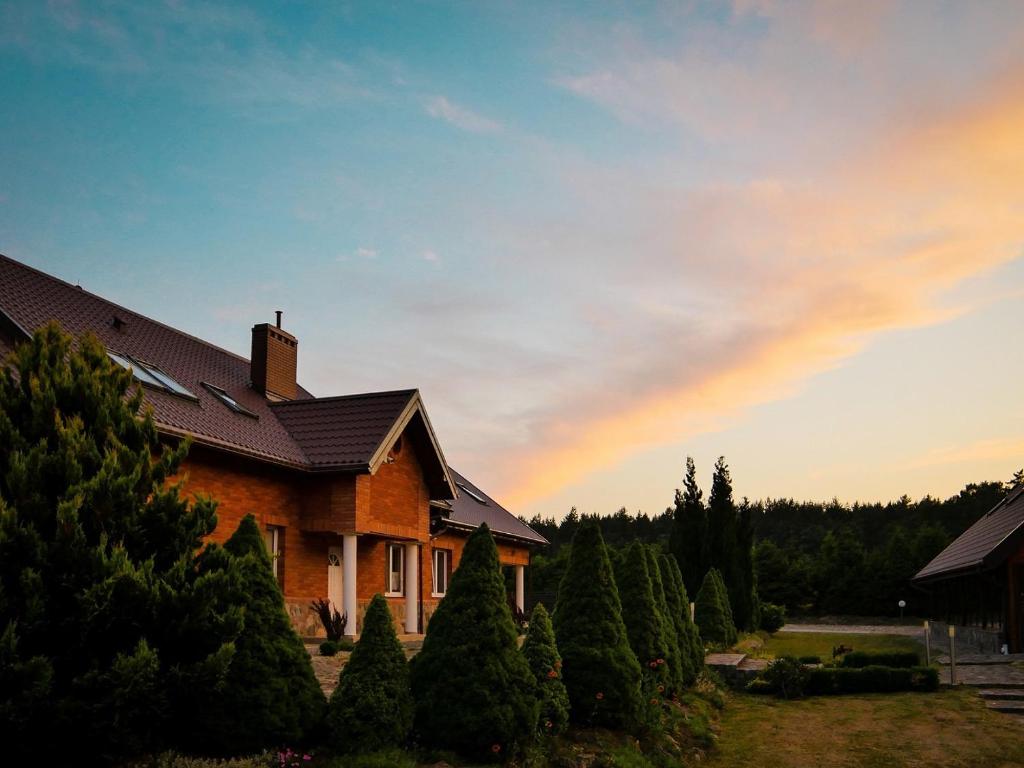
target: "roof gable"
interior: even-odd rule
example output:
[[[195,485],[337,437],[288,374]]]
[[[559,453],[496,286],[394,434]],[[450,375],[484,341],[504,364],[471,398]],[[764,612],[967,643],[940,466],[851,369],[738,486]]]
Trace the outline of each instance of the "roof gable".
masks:
[[[998,566],[1015,548],[1024,535],[1024,485],[1019,485],[992,509],[972,525],[915,575],[914,581],[922,581],[953,577],[962,573],[977,570],[986,570]]]

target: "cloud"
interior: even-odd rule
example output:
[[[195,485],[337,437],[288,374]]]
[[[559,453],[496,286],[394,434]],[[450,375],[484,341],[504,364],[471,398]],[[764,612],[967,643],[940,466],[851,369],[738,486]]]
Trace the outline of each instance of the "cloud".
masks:
[[[425,110],[430,116],[444,121],[464,131],[481,134],[498,133],[503,129],[501,123],[479,114],[467,108],[452,102],[443,96],[434,96],[426,101]]]
[[[537,404],[524,417],[519,443],[486,461],[497,492],[512,506],[533,502],[639,450],[722,428],[754,405],[794,394],[809,377],[839,365],[884,331],[940,323],[965,309],[944,304],[946,293],[967,278],[1023,256],[1024,245],[1024,156],[1017,137],[1024,134],[1024,68],[1003,78],[973,102],[949,110],[910,114],[870,147],[809,177],[767,179],[686,189],[650,186],[636,176],[574,175],[594,221],[629,221],[625,231],[598,231],[593,235],[612,244],[606,257],[592,251],[588,270],[618,287],[617,306],[594,303],[595,333],[601,344],[585,352],[593,380],[575,379],[571,397]],[[621,308],[630,295],[645,297],[635,305]],[[633,238],[633,251],[613,247]],[[679,296],[696,297],[697,311]]]
[[[975,441],[965,445],[949,445],[934,449],[922,455],[903,463],[899,469],[905,471],[929,468],[939,466],[979,463],[1004,463],[1011,472],[1024,465],[1024,439],[1016,438],[995,438]]]
[[[428,249],[421,252],[421,257],[424,261],[437,265],[440,261],[440,257],[434,250]],[[2,201],[1,197],[0,201]]]
[[[376,249],[364,247],[357,248],[355,253],[359,258],[368,259],[373,259],[377,258],[378,252]]]

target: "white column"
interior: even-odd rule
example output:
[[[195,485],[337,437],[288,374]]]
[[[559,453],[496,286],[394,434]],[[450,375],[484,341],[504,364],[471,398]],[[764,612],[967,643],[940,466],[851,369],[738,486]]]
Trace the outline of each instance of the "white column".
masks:
[[[515,581],[515,604],[520,611],[525,611],[525,565],[514,565]]]
[[[419,582],[419,545],[415,543],[407,543],[405,549],[405,579],[406,601],[405,632],[411,634],[418,633]]]
[[[357,616],[358,612],[357,599],[357,539],[355,535],[348,534],[343,536],[343,610],[347,615],[344,632],[348,636],[355,636],[357,632]]]

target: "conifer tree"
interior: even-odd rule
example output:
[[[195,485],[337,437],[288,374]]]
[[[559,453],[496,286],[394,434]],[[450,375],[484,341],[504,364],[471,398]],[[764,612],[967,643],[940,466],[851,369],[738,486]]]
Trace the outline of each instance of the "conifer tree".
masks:
[[[717,569],[730,594],[730,599],[735,596],[737,565],[737,508],[733,498],[730,471],[723,456],[715,462],[711,493],[709,497],[708,510],[710,566]]]
[[[254,516],[245,516],[220,552],[210,546],[200,559],[201,571],[214,572],[231,563],[238,567],[240,575],[238,590],[228,598],[244,608],[245,627],[235,642],[235,651],[223,690],[218,697],[206,703],[197,739],[200,751],[221,754],[248,754],[278,745],[301,743],[321,723],[325,705],[324,696],[313,671],[311,661],[286,612],[283,595],[273,572],[269,553]]]
[[[330,743],[337,753],[368,753],[403,744],[412,726],[413,704],[410,690],[409,671],[404,651],[396,633],[392,616],[385,599],[379,592],[372,600],[365,615],[362,632],[348,662],[341,672],[338,686],[331,696],[327,719]]]
[[[687,686],[692,685],[704,664],[704,651],[700,636],[695,625],[691,619],[688,597],[675,559],[669,555],[660,555],[659,564],[662,580],[665,585],[666,601],[673,624],[680,652],[680,666],[683,684]]]
[[[736,539],[736,567],[734,575],[734,586],[730,594],[736,626],[749,632],[756,628],[755,611],[757,605],[756,584],[753,562],[753,530],[752,509],[748,500],[744,499],[740,506]]]
[[[553,627],[548,613],[543,604],[538,603],[531,614],[528,630],[522,650],[536,681],[539,702],[538,729],[541,734],[554,735],[564,730],[568,722],[569,714],[569,698],[562,679],[562,662],[556,645]]]
[[[607,551],[597,520],[590,519],[582,523],[573,540],[569,562],[559,588],[553,620],[558,648],[563,660],[563,676],[571,705],[570,716],[573,722],[631,730],[637,725],[641,710],[641,672],[637,658],[630,646],[622,616],[622,608]]]
[[[240,611],[215,599],[235,578],[231,571],[204,577],[195,568],[196,551],[216,525],[215,506],[209,499],[189,504],[168,481],[188,451],[186,442],[174,448],[162,445],[132,374],[112,362],[95,336],[85,335],[75,343],[53,323],[37,332],[0,366],[0,732],[8,759],[21,765],[75,762],[85,755],[107,762],[178,744],[194,717],[193,701],[212,695],[225,678],[241,623]]]
[[[652,690],[660,686],[664,689],[672,686],[672,676],[667,662],[670,655],[663,619],[659,611],[647,558],[646,546],[635,540],[627,549],[621,571],[621,577],[617,584],[622,606],[622,616],[630,646],[640,663],[646,689]]]
[[[728,594],[717,569],[712,568],[706,575],[696,600],[695,619],[701,636],[705,641],[720,645],[730,645],[736,640],[736,632],[728,602]]]
[[[497,549],[486,523],[470,535],[445,597],[430,620],[421,652],[412,660],[411,677],[415,706],[414,728],[419,741],[426,746],[453,751],[473,760],[502,760],[517,753],[534,738],[538,717],[538,703],[535,683],[528,662],[519,649],[499,563]]]
[[[710,545],[708,524],[708,512],[702,499],[703,494],[697,482],[694,460],[687,456],[683,491],[676,490],[675,503],[669,541],[669,551],[675,557],[688,592],[694,595],[710,565]]]
[[[689,663],[689,659],[683,659],[674,620],[669,610],[667,594],[656,552],[652,546],[645,546],[644,550],[658,614],[661,632],[666,646],[666,663],[669,675],[669,693],[680,693],[685,685],[684,680]]]

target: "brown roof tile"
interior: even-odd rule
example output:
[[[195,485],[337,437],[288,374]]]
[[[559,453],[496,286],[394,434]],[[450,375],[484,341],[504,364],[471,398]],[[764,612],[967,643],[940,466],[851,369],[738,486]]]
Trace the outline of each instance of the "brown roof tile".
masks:
[[[450,513],[446,516],[448,523],[457,527],[476,528],[485,522],[495,535],[503,535],[522,540],[538,545],[547,545],[548,541],[506,509],[464,476],[450,468],[451,473],[458,489],[458,497],[450,502]]]
[[[970,527],[916,574],[914,581],[923,581],[954,577],[965,572],[990,569],[999,565],[1008,556],[1024,534],[1024,484],[1012,491],[998,504]]]

